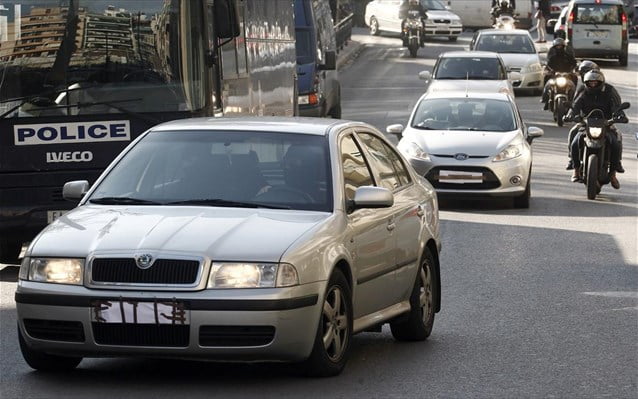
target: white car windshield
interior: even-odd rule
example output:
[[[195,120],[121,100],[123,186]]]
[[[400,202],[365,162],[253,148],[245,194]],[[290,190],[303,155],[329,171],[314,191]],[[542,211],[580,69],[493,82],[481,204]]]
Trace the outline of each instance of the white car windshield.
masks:
[[[511,53],[532,54],[536,53],[535,47],[530,38],[524,35],[489,34],[484,34],[479,36],[476,46],[474,50],[481,51],[488,51],[500,53]]]
[[[326,137],[298,134],[255,132],[178,131],[174,132],[153,132],[145,137],[118,162],[90,197],[89,202],[98,204],[155,205],[184,205],[256,207],[327,211],[332,211],[332,190],[327,141]]]
[[[497,58],[483,58],[477,57],[473,58],[465,57],[445,57],[440,59],[434,73],[434,79],[452,79],[497,80],[502,80],[506,79],[499,62]]]
[[[508,101],[488,99],[462,98],[458,99],[439,98],[435,99],[425,99],[418,106],[412,121],[412,128],[427,130],[454,130],[477,131],[508,132],[516,129],[517,125],[512,106]]]

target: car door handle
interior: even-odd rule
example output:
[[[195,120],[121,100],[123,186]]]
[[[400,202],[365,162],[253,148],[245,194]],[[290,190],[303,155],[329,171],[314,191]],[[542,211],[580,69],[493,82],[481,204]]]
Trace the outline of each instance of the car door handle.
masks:
[[[422,217],[425,213],[422,206],[420,204],[417,208],[417,213],[416,211],[417,216]]]

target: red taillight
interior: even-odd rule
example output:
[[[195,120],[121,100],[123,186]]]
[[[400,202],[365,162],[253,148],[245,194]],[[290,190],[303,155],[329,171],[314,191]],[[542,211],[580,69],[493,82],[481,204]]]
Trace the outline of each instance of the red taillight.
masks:
[[[574,12],[572,11],[569,16],[567,26],[567,37],[571,42],[573,32],[572,25],[573,27],[574,16]]]
[[[625,41],[628,39],[627,24],[627,16],[623,11],[621,15],[622,27],[622,40]]]
[[[308,95],[308,101],[310,105],[315,105],[319,103],[317,94],[316,93],[312,93]]]

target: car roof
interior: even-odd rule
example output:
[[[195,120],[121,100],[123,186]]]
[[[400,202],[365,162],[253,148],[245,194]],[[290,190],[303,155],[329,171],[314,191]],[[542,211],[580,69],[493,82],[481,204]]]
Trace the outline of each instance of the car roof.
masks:
[[[457,99],[461,98],[476,99],[484,99],[503,100],[514,103],[513,99],[510,95],[506,93],[494,92],[474,92],[454,91],[448,91],[444,92],[428,92],[422,96],[421,100],[442,98],[443,99]]]
[[[366,124],[342,120],[337,120],[324,118],[252,117],[206,117],[202,118],[194,118],[178,120],[163,123],[152,128],[151,131],[217,130],[235,131],[277,132],[316,135],[327,135],[332,128],[340,126],[346,127],[350,125],[354,125],[361,126]]]
[[[470,58],[482,57],[485,58],[499,58],[499,54],[495,52],[483,51],[450,51],[441,54],[440,57],[442,58],[447,57]]]
[[[519,35],[530,36],[529,32],[527,30],[517,29],[510,30],[496,29],[483,29],[478,31],[479,34],[488,34],[509,35]]]

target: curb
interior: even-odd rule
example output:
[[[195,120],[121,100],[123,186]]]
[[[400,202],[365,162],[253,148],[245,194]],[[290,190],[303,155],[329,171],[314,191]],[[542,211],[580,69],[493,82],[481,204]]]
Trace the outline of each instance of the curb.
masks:
[[[359,55],[362,50],[364,46],[361,42],[354,41],[351,40],[349,44],[341,51],[337,58],[337,70],[341,69],[349,62],[355,59]]]

